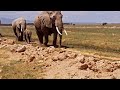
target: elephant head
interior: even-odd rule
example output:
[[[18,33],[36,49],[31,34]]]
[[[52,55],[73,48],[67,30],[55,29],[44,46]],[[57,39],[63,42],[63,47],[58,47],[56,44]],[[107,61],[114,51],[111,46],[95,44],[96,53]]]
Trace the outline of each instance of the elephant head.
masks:
[[[23,33],[26,28],[26,20],[22,17],[15,19],[12,23],[12,27],[15,34],[18,40],[23,41]]]
[[[59,41],[60,39],[59,43],[61,47],[62,37],[62,32],[64,29],[66,36],[67,34],[67,33],[63,26],[63,19],[62,21],[63,15],[62,16],[61,11],[53,11],[53,14],[51,14],[51,19],[52,17],[53,22],[55,25],[55,26],[60,38]]]

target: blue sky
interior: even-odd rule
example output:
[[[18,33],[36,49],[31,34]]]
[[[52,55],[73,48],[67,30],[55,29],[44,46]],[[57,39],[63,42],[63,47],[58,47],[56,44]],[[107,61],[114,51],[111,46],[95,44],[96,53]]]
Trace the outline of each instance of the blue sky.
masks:
[[[66,22],[77,22],[92,23],[90,22],[95,23],[100,23],[104,22],[113,23],[120,23],[120,11],[62,11],[63,17],[63,21]],[[25,17],[28,21],[29,20],[33,21],[36,15],[37,15],[42,11],[0,11],[0,18],[4,17],[5,18],[17,18],[21,16]]]

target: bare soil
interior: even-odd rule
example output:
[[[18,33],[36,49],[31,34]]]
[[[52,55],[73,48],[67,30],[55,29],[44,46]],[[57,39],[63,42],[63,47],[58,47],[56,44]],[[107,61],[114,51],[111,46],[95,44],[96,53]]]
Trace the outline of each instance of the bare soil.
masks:
[[[113,60],[109,60],[102,58],[97,57],[89,55],[84,55],[77,51],[68,49],[60,48],[55,48],[52,46],[48,47],[44,47],[34,46],[31,44],[16,44],[16,41],[15,41],[11,39],[4,38],[0,38],[0,78],[3,79],[27,79],[71,79],[120,79],[120,61]]]

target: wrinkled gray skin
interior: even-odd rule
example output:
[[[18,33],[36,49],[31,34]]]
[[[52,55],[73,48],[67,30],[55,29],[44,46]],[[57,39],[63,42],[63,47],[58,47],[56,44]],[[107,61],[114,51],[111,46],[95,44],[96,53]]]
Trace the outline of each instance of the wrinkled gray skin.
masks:
[[[26,42],[29,43],[31,42],[32,32],[29,30],[27,28],[24,32],[24,37]]]
[[[26,28],[26,20],[22,17],[15,19],[12,23],[12,27],[15,35],[18,41],[23,41],[23,33]]]
[[[61,34],[62,34],[63,27],[63,23],[62,19],[63,15],[62,16],[61,11],[43,11],[41,14],[36,17],[35,16],[34,24],[36,31],[40,44],[41,45],[45,44],[43,45],[47,46],[48,42],[48,36],[52,34],[53,32],[53,46],[55,46],[56,48],[57,44],[56,46],[58,32],[57,32],[56,28],[57,26],[59,30]],[[59,36],[60,37],[59,44],[61,48],[62,36],[63,35],[60,35]],[[43,44],[43,37],[45,37],[45,41]]]

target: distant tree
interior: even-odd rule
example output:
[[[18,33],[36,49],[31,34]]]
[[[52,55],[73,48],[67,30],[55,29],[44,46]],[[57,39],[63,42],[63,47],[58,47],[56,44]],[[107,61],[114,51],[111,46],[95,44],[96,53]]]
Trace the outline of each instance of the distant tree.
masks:
[[[105,23],[102,23],[103,26],[107,25],[106,21]]]

